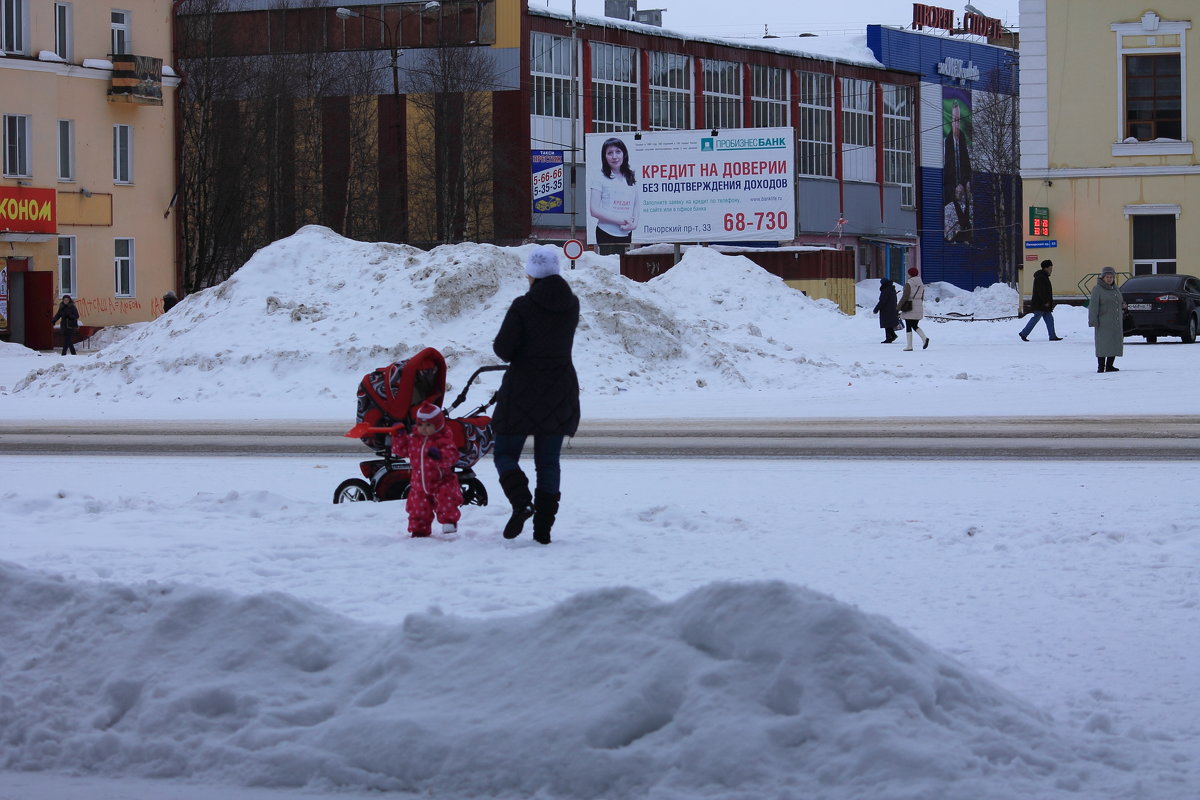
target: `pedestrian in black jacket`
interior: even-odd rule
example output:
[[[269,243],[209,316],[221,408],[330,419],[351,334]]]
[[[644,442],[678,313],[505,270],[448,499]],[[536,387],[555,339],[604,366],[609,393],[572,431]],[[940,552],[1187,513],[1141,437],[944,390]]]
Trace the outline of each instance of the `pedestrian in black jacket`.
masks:
[[[898,338],[895,332],[900,323],[897,305],[897,297],[894,284],[888,277],[880,278],[880,293],[879,300],[871,313],[879,313],[879,325],[885,332],[885,339],[880,343],[891,343]]]
[[[77,354],[74,344],[74,339],[78,328],[79,312],[70,295],[63,295],[60,305],[52,320],[52,325],[61,319],[61,325],[63,344],[61,355],[65,356],[69,350],[72,355]]]
[[[1050,277],[1053,267],[1053,262],[1048,259],[1041,261],[1039,270],[1034,274],[1030,305],[1032,316],[1018,336],[1024,341],[1028,341],[1028,336],[1040,319],[1045,319],[1050,341],[1061,341],[1063,338],[1056,336],[1052,312],[1054,305],[1052,287]]]
[[[510,364],[501,384],[492,423],[495,434],[494,459],[501,485],[513,509],[502,535],[509,540],[520,535],[526,518],[533,517],[533,537],[539,543],[548,544],[560,501],[560,455],[564,437],[575,435],[580,419],[579,386],[572,359],[573,338],[579,319],[579,302],[561,274],[557,247],[540,246],[529,255],[525,267],[530,286],[527,293],[513,301],[493,343],[494,353]],[[527,477],[518,464],[527,437],[533,435],[536,489],[531,495]]]

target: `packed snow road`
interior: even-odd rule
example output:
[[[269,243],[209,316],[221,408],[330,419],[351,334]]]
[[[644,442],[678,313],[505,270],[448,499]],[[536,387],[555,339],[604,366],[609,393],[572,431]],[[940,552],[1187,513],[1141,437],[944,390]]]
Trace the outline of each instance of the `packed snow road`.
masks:
[[[695,457],[884,458],[901,455],[907,458],[942,459],[1200,460],[1200,416],[1161,415],[1136,417],[757,419],[634,419],[585,421],[564,452],[567,457]],[[323,421],[125,421],[94,423],[0,422],[0,454],[59,454],[296,455],[360,455],[366,452],[359,441],[342,436],[348,425]]]

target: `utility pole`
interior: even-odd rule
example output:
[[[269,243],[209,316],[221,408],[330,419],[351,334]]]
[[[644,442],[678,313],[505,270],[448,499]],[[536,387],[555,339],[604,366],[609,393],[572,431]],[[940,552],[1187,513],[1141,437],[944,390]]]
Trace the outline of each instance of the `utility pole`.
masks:
[[[570,33],[570,57],[571,63],[570,108],[571,119],[570,132],[570,181],[571,205],[570,238],[575,240],[577,232],[577,204],[579,195],[576,184],[576,164],[578,112],[577,102],[578,94],[577,86],[578,76],[576,5],[576,0],[572,0],[571,8]]]

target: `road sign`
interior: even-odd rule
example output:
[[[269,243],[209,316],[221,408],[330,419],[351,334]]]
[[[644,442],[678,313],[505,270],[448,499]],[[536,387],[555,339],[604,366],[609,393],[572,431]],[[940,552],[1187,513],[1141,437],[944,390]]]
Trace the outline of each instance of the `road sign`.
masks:
[[[563,248],[564,255],[569,259],[573,261],[581,257],[584,251],[584,246],[582,242],[576,239],[571,239],[564,243]]]

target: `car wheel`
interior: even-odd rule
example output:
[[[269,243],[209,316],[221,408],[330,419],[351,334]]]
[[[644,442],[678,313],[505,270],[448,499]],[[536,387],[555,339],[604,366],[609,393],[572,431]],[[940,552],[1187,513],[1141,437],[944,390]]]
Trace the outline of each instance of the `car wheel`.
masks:
[[[1147,343],[1152,344],[1156,343],[1157,341],[1157,336],[1146,336],[1145,338]]]
[[[1197,319],[1195,315],[1193,315],[1189,318],[1187,331],[1183,334],[1182,339],[1183,343],[1195,343],[1197,338]]]

